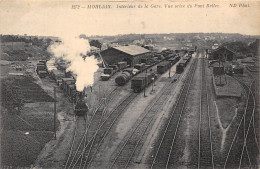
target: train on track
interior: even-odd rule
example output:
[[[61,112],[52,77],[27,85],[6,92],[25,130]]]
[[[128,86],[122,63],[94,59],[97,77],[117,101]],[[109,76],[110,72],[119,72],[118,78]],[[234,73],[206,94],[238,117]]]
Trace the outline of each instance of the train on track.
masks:
[[[36,72],[40,78],[44,78],[48,75],[47,68],[46,64],[47,60],[40,60],[37,64],[36,68]]]
[[[178,64],[176,67],[176,73],[181,74],[184,70],[188,63],[190,62],[192,56],[189,52],[189,54],[183,58],[182,59]]]
[[[137,93],[142,91],[144,88],[148,86],[156,80],[158,76],[154,73],[145,73],[136,76],[132,78],[131,83],[131,89],[133,89],[133,91]],[[157,66],[157,72],[158,74],[162,74],[172,67],[175,64],[179,61],[180,57],[179,55],[169,55],[165,57],[165,59],[160,62],[159,63]],[[153,65],[152,66],[153,66],[157,64],[157,63]],[[150,68],[151,66],[150,67],[147,68]]]
[[[147,70],[152,67],[158,64],[157,69],[157,73],[160,74],[164,73],[167,70],[172,66],[177,63],[180,59],[181,58],[180,55],[184,55],[185,53],[176,54],[170,53],[168,52],[174,52],[172,51],[167,51],[167,56],[164,51],[163,55],[160,56],[162,57],[155,57],[151,58],[141,59],[141,63],[134,65],[134,68],[128,68],[122,70],[122,74],[121,72],[115,79],[116,84],[120,86],[122,86],[126,84],[132,78],[142,72]]]
[[[157,78],[157,76],[153,73],[144,73],[146,74],[141,74],[136,76],[132,78],[131,83],[131,90],[132,88],[135,93],[141,92],[146,86],[147,86],[154,82]]]
[[[77,91],[76,86],[76,75],[71,72],[65,72],[65,69],[61,66],[55,64],[55,60],[50,59],[52,60],[42,60],[38,62],[36,68],[36,72],[40,78],[44,78],[48,76],[56,82],[56,83],[64,93],[64,94],[74,105],[74,113],[77,115],[85,115],[88,111],[89,109],[87,104],[85,103],[84,98],[86,96],[84,91]]]

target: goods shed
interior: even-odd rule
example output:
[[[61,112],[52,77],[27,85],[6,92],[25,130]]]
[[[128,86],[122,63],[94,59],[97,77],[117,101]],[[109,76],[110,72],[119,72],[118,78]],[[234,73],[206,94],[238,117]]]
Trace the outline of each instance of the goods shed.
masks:
[[[148,58],[152,55],[151,54],[150,50],[148,50],[142,47],[134,45],[129,45],[127,46],[121,46],[113,47],[103,51],[100,53],[103,60],[106,65],[113,65],[119,62],[124,61],[129,65],[132,67],[136,64],[140,63],[141,59],[144,58]]]
[[[220,57],[223,58],[224,61],[231,61],[236,59],[235,54],[235,52],[231,50],[224,46],[222,46],[214,50],[210,53],[209,54],[209,59],[215,60],[219,60]]]

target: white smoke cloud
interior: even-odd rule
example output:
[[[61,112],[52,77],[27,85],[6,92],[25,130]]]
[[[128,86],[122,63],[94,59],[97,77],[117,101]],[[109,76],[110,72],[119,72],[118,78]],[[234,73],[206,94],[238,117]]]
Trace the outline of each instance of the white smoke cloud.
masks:
[[[66,71],[71,71],[75,74],[77,75],[76,83],[76,87],[78,91],[81,91],[85,88],[83,87],[92,86],[94,82],[94,74],[98,69],[98,64],[97,66],[98,61],[93,57],[95,56],[88,56],[84,59],[82,56],[88,54],[86,53],[90,51],[90,46],[88,40],[77,37],[65,37],[61,39],[63,41],[60,43],[55,43],[49,47],[50,52],[57,58],[61,58],[65,60],[70,62],[70,66],[68,67]]]

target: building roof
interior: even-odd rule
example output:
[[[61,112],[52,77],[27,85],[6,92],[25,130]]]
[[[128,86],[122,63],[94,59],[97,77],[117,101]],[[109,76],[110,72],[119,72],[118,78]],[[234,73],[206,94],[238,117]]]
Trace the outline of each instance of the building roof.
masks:
[[[213,53],[223,48],[229,51],[234,54],[235,54],[235,52],[229,49],[225,46],[221,46],[217,48],[212,51],[212,53]]]
[[[150,51],[142,47],[134,45],[130,45],[128,46],[124,46],[112,47],[115,49],[125,53],[133,56],[146,53],[150,52]]]

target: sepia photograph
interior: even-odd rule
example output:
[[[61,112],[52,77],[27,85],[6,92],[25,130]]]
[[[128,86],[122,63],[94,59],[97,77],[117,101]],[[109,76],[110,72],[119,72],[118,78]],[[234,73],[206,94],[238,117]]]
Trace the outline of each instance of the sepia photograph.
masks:
[[[40,1],[30,0],[0,0],[0,138],[0,168],[7,169],[154,169],[260,169],[259,73],[260,45],[260,1],[168,1],[164,0],[142,1],[103,1],[44,0]]]

